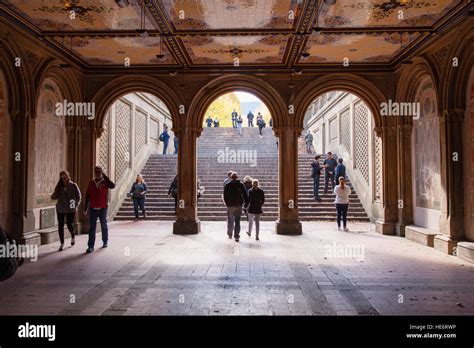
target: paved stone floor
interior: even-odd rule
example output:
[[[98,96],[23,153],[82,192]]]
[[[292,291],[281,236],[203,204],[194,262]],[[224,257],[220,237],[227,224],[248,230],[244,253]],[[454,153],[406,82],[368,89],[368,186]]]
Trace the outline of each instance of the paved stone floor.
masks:
[[[92,255],[85,255],[86,236],[78,236],[76,245],[58,253],[58,243],[40,247],[39,261],[25,263],[14,277],[0,284],[0,315],[47,315],[51,314],[80,315],[335,315],[391,315],[450,314],[459,315],[474,314],[474,265],[412,242],[403,238],[376,234],[371,223],[352,224],[350,232],[338,232],[332,223],[303,223],[303,236],[279,236],[273,233],[274,223],[263,223],[260,242],[243,234],[239,244],[227,238],[224,222],[203,222],[201,234],[190,236],[171,235],[172,222],[147,222],[125,222],[111,223],[109,249],[97,249]]]

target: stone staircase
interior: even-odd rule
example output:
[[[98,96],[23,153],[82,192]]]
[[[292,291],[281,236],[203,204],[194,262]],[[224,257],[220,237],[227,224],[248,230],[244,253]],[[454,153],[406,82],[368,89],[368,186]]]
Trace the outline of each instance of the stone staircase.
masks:
[[[226,210],[222,201],[223,183],[229,170],[234,170],[239,174],[239,178],[243,180],[245,174],[257,179],[265,192],[266,198],[262,220],[273,221],[278,218],[278,150],[276,140],[270,128],[264,128],[262,138],[258,133],[258,128],[243,128],[243,135],[239,136],[235,128],[205,128],[198,140],[198,156],[197,165],[198,175],[205,190],[198,202],[198,217],[205,221],[226,219]],[[176,173],[177,163],[177,155],[151,155],[141,172],[146,180],[149,192],[147,196],[147,219],[166,220],[174,220],[174,199],[167,196],[168,188]],[[322,202],[315,202],[312,193],[312,183],[310,162],[314,155],[299,154],[299,210],[301,220],[334,220],[335,216],[334,199],[334,194],[323,194],[324,178],[321,174],[320,191]],[[349,219],[360,221],[369,221],[354,189],[350,197]],[[129,220],[134,218],[132,201],[127,197],[114,220]]]

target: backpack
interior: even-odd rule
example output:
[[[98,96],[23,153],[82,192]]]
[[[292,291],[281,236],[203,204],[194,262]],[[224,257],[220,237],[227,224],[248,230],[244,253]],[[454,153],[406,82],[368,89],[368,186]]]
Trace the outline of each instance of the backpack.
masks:
[[[159,140],[163,142],[164,141],[164,137],[162,132],[159,137]]]

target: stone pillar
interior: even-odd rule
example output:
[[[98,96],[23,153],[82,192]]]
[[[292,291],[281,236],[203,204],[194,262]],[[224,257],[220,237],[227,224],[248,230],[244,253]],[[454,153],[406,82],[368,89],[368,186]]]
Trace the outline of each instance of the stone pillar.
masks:
[[[287,127],[279,129],[274,129],[276,135],[279,139],[279,217],[276,223],[276,233],[284,235],[298,235],[302,234],[302,226],[298,214],[298,137],[302,130],[291,127]]]
[[[197,165],[197,140],[200,130],[186,126],[179,129],[173,129],[173,132],[178,135],[180,143],[178,149],[178,164],[177,168],[178,180],[178,200],[177,219],[173,225],[173,234],[196,234],[200,232],[200,221],[197,217]]]
[[[398,164],[397,176],[398,180],[398,221],[396,225],[396,234],[401,237],[405,237],[405,227],[408,225],[413,224],[413,202],[412,185],[414,185],[414,179],[412,175],[412,147],[411,145],[413,124],[402,124],[398,130],[398,140],[397,144],[398,148],[397,154]]]
[[[101,134],[102,129],[94,127],[93,123],[90,121],[77,128],[76,134],[79,138],[76,144],[77,147],[75,152],[78,152],[79,164],[77,169],[78,175],[76,181],[81,191],[83,197],[77,215],[77,222],[81,232],[87,234],[89,227],[88,218],[84,217],[83,213],[85,202],[85,196],[88,185],[93,176],[93,169],[95,165],[96,157],[95,150],[97,137]]]
[[[395,235],[396,229],[396,224],[398,220],[398,213],[397,176],[397,163],[396,159],[397,147],[397,130],[395,125],[385,125],[381,127],[375,127],[375,131],[378,136],[382,136],[383,158],[383,199],[382,218],[376,221],[376,232],[386,235]]]
[[[441,166],[441,186],[442,190],[441,201],[440,231],[442,234],[435,236],[434,247],[439,250],[451,255],[453,254],[458,241],[464,239],[464,203],[463,168],[462,164],[465,159],[462,157],[463,148],[462,135],[463,127],[462,129],[465,110],[457,109],[444,111],[440,118]]]

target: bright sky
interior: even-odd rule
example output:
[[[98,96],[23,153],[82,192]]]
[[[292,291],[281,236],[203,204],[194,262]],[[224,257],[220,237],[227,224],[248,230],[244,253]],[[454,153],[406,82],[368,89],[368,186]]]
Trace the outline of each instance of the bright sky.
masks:
[[[239,92],[235,92],[235,93],[241,102],[261,102],[261,100],[255,96],[251,94],[246,92],[242,92],[238,91]]]

